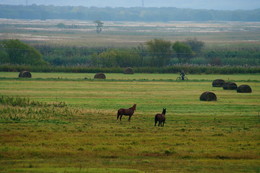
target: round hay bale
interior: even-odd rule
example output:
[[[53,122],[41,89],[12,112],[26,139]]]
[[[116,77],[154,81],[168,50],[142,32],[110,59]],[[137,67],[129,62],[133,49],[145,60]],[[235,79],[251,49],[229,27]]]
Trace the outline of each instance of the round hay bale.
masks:
[[[104,73],[97,73],[96,75],[95,73],[94,79],[106,79],[106,77]]]
[[[213,87],[223,87],[223,86],[225,82],[223,79],[217,79],[213,81],[212,84]]]
[[[201,94],[200,99],[202,101],[217,101],[217,95],[216,97],[215,93],[211,92],[205,92]]]
[[[19,74],[19,78],[31,78],[32,76],[30,72],[28,71],[21,71]]]
[[[236,83],[232,82],[225,82],[223,86],[223,89],[226,90],[236,90],[237,88],[237,87]]]
[[[252,90],[250,86],[248,85],[241,85],[237,88],[237,92],[240,93],[252,93]]]
[[[124,74],[134,74],[133,68],[129,67],[124,70]]]

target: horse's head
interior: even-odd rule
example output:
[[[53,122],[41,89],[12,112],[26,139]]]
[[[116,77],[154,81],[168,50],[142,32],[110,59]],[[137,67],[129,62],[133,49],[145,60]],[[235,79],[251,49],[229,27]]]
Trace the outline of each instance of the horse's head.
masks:
[[[165,116],[166,112],[166,108],[163,108],[162,114],[164,114]]]
[[[136,110],[136,105],[135,103],[132,107],[133,110]]]

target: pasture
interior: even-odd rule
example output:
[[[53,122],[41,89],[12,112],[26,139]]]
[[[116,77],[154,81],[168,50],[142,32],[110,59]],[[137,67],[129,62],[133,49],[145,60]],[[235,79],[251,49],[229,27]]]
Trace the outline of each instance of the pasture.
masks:
[[[235,75],[188,75],[189,81],[175,81],[177,74],[136,74],[132,75],[116,74],[107,74],[107,80],[92,80],[94,74],[58,73],[32,73],[33,79],[17,79],[18,73],[8,73],[0,72],[0,95],[2,99],[0,106],[0,172],[40,172],[44,173],[59,172],[192,172],[260,172],[260,134],[259,130],[260,116],[260,85],[259,74]],[[210,83],[217,78],[234,81],[239,85],[248,83],[254,92],[246,94],[220,88],[213,88]],[[130,122],[127,121],[128,117],[123,116],[121,122],[116,120],[116,113],[119,108],[128,108],[137,103],[137,108]],[[162,112],[162,108],[167,108],[165,127],[154,127],[154,114]],[[213,91],[217,96],[217,102],[203,102],[199,100],[200,94],[206,91]],[[29,98],[29,102],[21,101],[16,105],[10,104],[19,98]]]

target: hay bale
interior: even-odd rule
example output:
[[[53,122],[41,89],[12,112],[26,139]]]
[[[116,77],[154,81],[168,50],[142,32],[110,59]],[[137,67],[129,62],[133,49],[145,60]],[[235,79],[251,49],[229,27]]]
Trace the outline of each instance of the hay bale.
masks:
[[[129,67],[124,70],[124,74],[134,74],[133,68]]]
[[[18,77],[21,78],[31,78],[32,76],[30,72],[28,71],[22,71],[20,72]]]
[[[240,93],[252,93],[252,90],[250,86],[248,85],[241,85],[237,88],[237,92]]]
[[[213,87],[223,87],[223,86],[225,82],[223,79],[217,79],[213,81],[212,84]]]
[[[203,101],[217,101],[217,97],[216,97],[215,93],[211,92],[207,92],[209,91],[202,93],[200,97],[200,100]]]
[[[237,88],[237,87],[236,83],[232,82],[225,82],[223,86],[223,89],[226,90],[236,90]]]
[[[104,73],[97,73],[96,75],[95,73],[94,79],[106,79],[106,77]]]

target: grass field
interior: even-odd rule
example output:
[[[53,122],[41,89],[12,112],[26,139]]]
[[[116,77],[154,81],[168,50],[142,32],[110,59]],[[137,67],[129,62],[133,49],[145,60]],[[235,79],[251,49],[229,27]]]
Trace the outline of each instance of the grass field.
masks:
[[[260,172],[260,134],[259,130],[260,120],[260,82],[258,74],[250,75],[188,75],[190,81],[175,81],[177,74],[136,74],[132,75],[116,74],[107,74],[107,80],[93,80],[93,74],[49,73],[33,73],[33,79],[17,79],[17,73],[6,73],[0,72],[0,95],[13,101],[18,98],[29,98],[31,102],[20,102],[16,107],[7,101],[0,103],[0,172],[40,172],[44,173],[61,172],[169,172]],[[243,94],[220,88],[213,88],[210,83],[217,78],[234,81],[238,85],[247,84],[252,87],[253,93]],[[121,122],[116,120],[117,109],[131,107],[135,102],[138,108],[129,123],[127,117],[123,117]],[[154,127],[154,115],[161,112],[163,107],[167,108],[166,121],[165,127]],[[214,102],[205,102],[199,101],[199,95],[205,91],[212,91],[217,95],[218,101]],[[85,77],[91,78],[85,81]],[[49,105],[39,104],[43,102]]]

